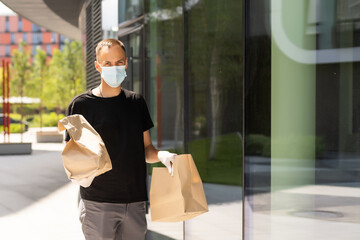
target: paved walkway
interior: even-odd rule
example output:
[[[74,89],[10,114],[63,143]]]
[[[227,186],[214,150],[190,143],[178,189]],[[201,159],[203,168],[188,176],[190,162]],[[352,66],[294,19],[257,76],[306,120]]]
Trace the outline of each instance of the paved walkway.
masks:
[[[33,151],[31,155],[7,156],[0,156],[0,239],[34,239],[53,240],[60,239],[83,239],[79,222],[77,219],[77,192],[78,187],[69,183],[63,169],[60,155],[63,144],[33,144]]]
[[[61,158],[61,153],[64,143],[35,143],[35,129],[31,130],[22,136],[24,142],[33,142],[32,147],[33,151],[31,155],[5,156],[0,156],[0,239],[11,240],[23,239],[46,240],[75,240],[84,239],[81,230],[77,207],[78,187],[68,181],[63,168]],[[241,218],[242,214],[241,193],[241,187],[228,187],[212,184],[204,184],[210,211],[186,223],[186,239],[224,239],[228,240],[235,239],[241,239]],[[152,222],[148,213],[148,234],[147,239],[161,240],[178,239],[183,239],[183,223],[158,223]],[[20,135],[14,134],[10,137],[13,142],[20,141]],[[0,142],[4,137],[0,135]]]

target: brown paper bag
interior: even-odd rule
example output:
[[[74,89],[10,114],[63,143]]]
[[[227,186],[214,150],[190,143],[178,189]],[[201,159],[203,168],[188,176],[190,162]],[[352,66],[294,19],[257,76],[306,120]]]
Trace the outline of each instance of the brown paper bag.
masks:
[[[70,180],[81,185],[81,186],[86,187],[90,186],[95,177],[112,169],[112,164],[104,143],[101,137],[91,125],[87,121],[81,114],[75,114],[62,119],[58,121],[58,128],[60,132],[64,131],[66,129],[71,137],[70,141],[66,145],[62,153],[63,166],[67,175]]]
[[[175,222],[188,220],[208,211],[208,207],[203,188],[202,182],[192,157],[190,154],[184,154],[175,156],[174,169],[174,173],[173,177],[171,176],[166,168],[153,168],[153,172],[151,182],[150,197],[151,221],[166,222]]]

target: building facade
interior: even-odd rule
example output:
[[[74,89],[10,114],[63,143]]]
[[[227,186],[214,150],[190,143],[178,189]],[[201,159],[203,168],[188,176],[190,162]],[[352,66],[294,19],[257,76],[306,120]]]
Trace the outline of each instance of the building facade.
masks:
[[[62,49],[65,43],[66,37],[62,35],[55,32],[52,32],[42,27],[41,27],[22,17],[17,15],[9,15],[7,16],[0,16],[0,59],[11,60],[11,54],[13,50],[18,48],[18,44],[22,41],[26,42],[27,44],[26,48],[31,52],[33,57],[36,53],[36,49],[39,48],[43,50],[47,53],[48,59],[50,59],[52,55],[53,49]]]
[[[93,67],[96,42],[111,36],[125,42],[129,64],[124,87],[145,95],[155,126],[151,131],[151,137],[158,148],[183,153],[192,153],[204,184],[210,212],[184,223],[168,223],[165,230],[149,223],[149,228],[171,239],[224,239],[265,240],[341,239],[354,240],[360,238],[360,174],[360,114],[360,71],[360,29],[359,12],[360,2],[356,0],[235,0],[175,0],[171,1],[159,0],[150,1],[138,0],[73,0],[67,7],[77,9],[78,22],[74,21],[74,16],[68,16],[52,1],[43,0],[43,5],[54,11],[56,15],[77,28],[81,32],[67,33],[68,37],[81,38],[86,47],[87,71],[87,88],[92,88],[100,84],[100,77]],[[29,14],[19,4],[13,7]],[[4,0],[9,7],[17,1]]]

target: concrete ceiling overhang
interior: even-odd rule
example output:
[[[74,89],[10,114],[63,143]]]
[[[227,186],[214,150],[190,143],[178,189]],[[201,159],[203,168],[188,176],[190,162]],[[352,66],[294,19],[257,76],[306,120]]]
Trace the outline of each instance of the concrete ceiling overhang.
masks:
[[[78,20],[80,12],[82,7],[85,2],[84,0],[1,0],[5,5],[18,14],[23,17],[31,21],[36,24],[45,28],[51,31],[56,32],[75,40],[81,40],[81,32],[78,26]]]

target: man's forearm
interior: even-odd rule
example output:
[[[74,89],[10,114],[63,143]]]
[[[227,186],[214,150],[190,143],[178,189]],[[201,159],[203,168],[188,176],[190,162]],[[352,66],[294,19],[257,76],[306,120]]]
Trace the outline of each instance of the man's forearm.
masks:
[[[145,154],[146,162],[149,163],[155,163],[160,161],[158,157],[158,154],[159,150],[155,149],[156,148],[152,145],[150,145],[145,148]]]

